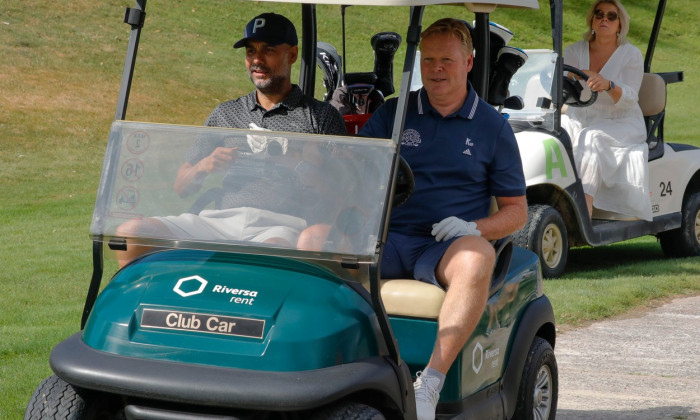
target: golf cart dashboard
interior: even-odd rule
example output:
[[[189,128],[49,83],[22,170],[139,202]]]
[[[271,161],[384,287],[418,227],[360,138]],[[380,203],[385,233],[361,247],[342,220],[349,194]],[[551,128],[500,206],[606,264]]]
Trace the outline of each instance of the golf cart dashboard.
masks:
[[[123,121],[115,121],[112,126],[90,230],[91,238],[104,242],[153,246],[303,257],[304,251],[296,249],[296,241],[286,244],[268,243],[240,233],[267,224],[294,229],[297,233],[312,225],[326,224],[338,232],[336,241],[327,241],[315,258],[337,259],[349,255],[357,262],[373,262],[389,183],[390,170],[396,147],[391,140],[210,127],[185,126]],[[194,166],[218,148],[223,149],[232,160],[210,172],[194,178],[187,188],[174,188],[182,166]],[[144,228],[124,236],[118,233],[120,226],[133,219],[165,221],[170,228],[166,232]],[[204,216],[216,220],[215,227],[226,227],[215,233],[208,225],[195,222]],[[194,221],[187,229],[178,229],[179,219]],[[246,208],[241,214],[236,208]]]

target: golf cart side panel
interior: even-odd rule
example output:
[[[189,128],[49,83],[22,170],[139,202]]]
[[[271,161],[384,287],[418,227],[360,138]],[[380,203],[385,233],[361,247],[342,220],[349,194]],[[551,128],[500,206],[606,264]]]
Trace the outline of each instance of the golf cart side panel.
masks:
[[[687,188],[693,177],[697,175],[700,159],[700,149],[695,148],[679,151],[675,150],[672,144],[665,144],[664,158],[649,162],[649,185],[651,193],[652,209],[654,216],[667,214],[681,211],[684,197],[682,192],[687,191],[693,192],[697,190]]]
[[[519,248],[514,248],[510,269],[504,284],[495,291],[488,300],[487,306],[473,334],[457,359],[448,372],[440,401],[454,407],[458,404],[460,412],[468,407],[464,406],[466,397],[489,387],[498,382],[504,370],[509,349],[502,347],[503,343],[511,343],[516,330],[517,319],[528,304],[542,294],[538,287],[539,271],[537,256],[532,252]],[[413,373],[423,368],[429,360],[437,332],[437,324],[434,319],[420,319],[394,316],[390,316],[391,324],[400,347],[402,359],[406,362]],[[417,342],[416,336],[425,337]]]
[[[383,357],[372,357],[356,363],[339,365],[325,369],[291,372],[267,372],[127,357],[96,350],[85,344],[78,332],[56,346],[51,354],[50,362],[53,370],[60,378],[81,388],[131,397],[201,406],[228,407],[236,409],[270,411],[303,410],[324,405],[355,393],[365,391],[381,393],[397,407],[401,400],[394,369]]]
[[[576,182],[576,173],[572,163],[568,158],[567,152],[563,143],[553,135],[542,131],[525,131],[515,134],[523,163],[523,168],[527,186],[546,184],[551,184],[561,189],[565,189]]]
[[[348,363],[378,355],[378,333],[375,329],[376,318],[368,302],[339,279],[312,264],[273,257],[179,250],[153,253],[120,271],[100,295],[83,333],[85,343],[95,349],[124,356],[269,371],[297,371],[323,368],[343,363]]]

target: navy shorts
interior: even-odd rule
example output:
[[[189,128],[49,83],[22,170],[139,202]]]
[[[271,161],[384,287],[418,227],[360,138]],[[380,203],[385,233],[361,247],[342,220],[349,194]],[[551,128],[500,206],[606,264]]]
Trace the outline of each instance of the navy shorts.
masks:
[[[389,232],[382,256],[381,267],[381,277],[387,279],[411,278],[440,286],[435,275],[435,270],[441,258],[449,247],[457,238],[453,238],[447,241],[437,242],[433,236],[411,236],[393,232]]]

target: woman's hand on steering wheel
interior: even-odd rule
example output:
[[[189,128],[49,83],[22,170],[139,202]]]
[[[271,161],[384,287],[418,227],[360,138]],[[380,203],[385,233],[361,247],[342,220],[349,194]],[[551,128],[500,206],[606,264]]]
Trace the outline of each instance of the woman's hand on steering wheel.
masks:
[[[582,70],[589,76],[586,84],[591,90],[599,93],[608,90],[610,87],[610,81],[604,78],[603,76],[596,72],[588,70]]]
[[[578,77],[578,79],[572,79],[571,77],[564,77],[563,89],[564,99],[564,104],[575,107],[583,107],[591,105],[597,100],[598,92],[592,88],[590,97],[586,100],[582,100],[581,95],[584,89],[578,80],[579,79],[583,80],[588,86],[588,81],[591,76],[586,72],[572,66],[564,64],[563,70],[569,72],[569,74]]]

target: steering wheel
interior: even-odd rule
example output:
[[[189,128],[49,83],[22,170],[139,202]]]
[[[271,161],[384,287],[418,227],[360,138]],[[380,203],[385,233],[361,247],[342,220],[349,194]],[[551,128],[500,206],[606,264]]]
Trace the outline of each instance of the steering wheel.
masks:
[[[324,251],[337,251],[336,247],[346,238],[356,236],[363,228],[365,224],[365,215],[355,206],[343,209],[338,215],[335,221],[332,225],[327,236],[326,243],[323,247]],[[406,202],[413,193],[415,185],[415,181],[412,170],[404,158],[399,156],[397,176],[392,203],[392,207],[396,207]],[[351,241],[347,241],[346,245],[352,247],[346,251],[353,251],[358,244]]]
[[[409,199],[413,192],[415,187],[415,181],[413,173],[410,167],[406,161],[402,156],[399,156],[399,165],[392,203],[392,207],[397,207],[404,203]]]
[[[573,107],[584,107],[592,105],[597,100],[598,92],[592,91],[589,99],[585,100],[585,101],[581,99],[581,95],[585,88],[577,81],[573,80],[569,77],[563,76],[563,103]],[[579,69],[565,64],[562,69],[577,76],[582,80],[587,81],[589,77],[586,73]]]

